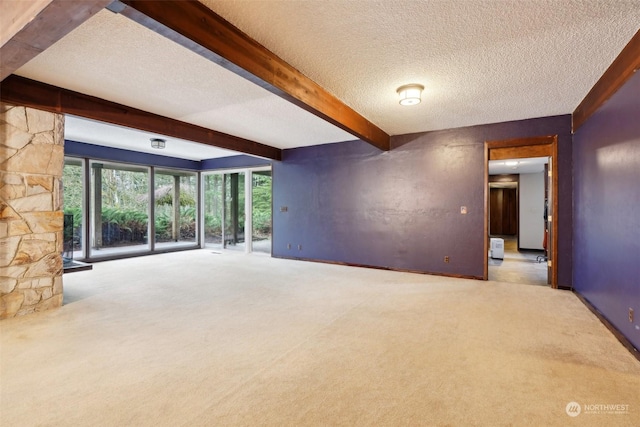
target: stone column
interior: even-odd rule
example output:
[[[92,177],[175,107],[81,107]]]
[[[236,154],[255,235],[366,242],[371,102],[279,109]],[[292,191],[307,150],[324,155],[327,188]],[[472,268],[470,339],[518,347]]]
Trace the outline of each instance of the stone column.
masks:
[[[63,222],[62,193],[62,175],[64,164],[64,115],[0,103],[0,319],[7,318],[61,306],[63,298],[62,281]]]

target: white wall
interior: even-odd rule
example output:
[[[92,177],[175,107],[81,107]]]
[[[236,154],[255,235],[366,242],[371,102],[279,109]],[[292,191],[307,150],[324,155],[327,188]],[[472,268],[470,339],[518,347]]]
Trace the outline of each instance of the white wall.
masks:
[[[519,183],[519,238],[520,248],[525,249],[543,249],[544,227],[544,172],[532,174],[520,174]]]

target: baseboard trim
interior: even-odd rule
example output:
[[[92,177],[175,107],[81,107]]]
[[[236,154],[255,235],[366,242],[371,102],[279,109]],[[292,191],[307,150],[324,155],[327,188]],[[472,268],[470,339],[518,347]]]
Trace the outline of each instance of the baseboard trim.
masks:
[[[433,272],[423,271],[419,270],[403,269],[391,267],[386,267],[371,265],[351,263],[344,262],[298,257],[291,257],[272,255],[273,258],[294,260],[301,261],[321,263],[361,268],[366,268],[390,271],[412,273],[446,277],[477,280],[485,280],[480,276],[464,275],[456,274]]]
[[[605,326],[636,359],[640,362],[640,350],[636,348],[620,330],[619,330],[607,319],[605,315],[601,312],[585,298],[585,297],[575,290],[573,290],[574,293],[580,300]]]

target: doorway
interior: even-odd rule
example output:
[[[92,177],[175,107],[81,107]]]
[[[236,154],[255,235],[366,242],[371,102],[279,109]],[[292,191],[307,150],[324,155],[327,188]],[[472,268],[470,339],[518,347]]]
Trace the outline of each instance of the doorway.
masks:
[[[232,170],[203,174],[203,240],[204,246],[220,249],[237,250],[247,252],[254,252],[271,253],[272,213],[272,180],[270,168],[253,168],[255,169]]]
[[[541,216],[540,221],[545,222],[546,251],[541,261],[546,262],[548,282],[552,288],[557,288],[557,221],[555,221],[555,214],[557,210],[558,175],[557,170],[557,135],[539,137],[485,142],[485,204],[484,279],[489,280],[489,242],[494,230],[506,231],[510,233],[513,231],[511,210],[513,190],[497,190],[492,192],[490,187],[489,168],[489,162],[499,160],[505,162],[512,162],[518,159],[537,158],[548,158],[548,167],[543,177],[545,183],[546,204],[546,212]],[[505,244],[515,245],[519,250],[521,233],[517,233],[517,239],[506,240]],[[501,209],[501,214],[498,219],[492,219],[490,215],[493,197],[493,209]],[[518,199],[518,189],[516,183],[515,194],[516,200]],[[497,207],[502,201],[502,208]],[[505,211],[508,218],[504,219]],[[519,206],[516,202],[516,211]]]
[[[544,210],[546,197],[545,172],[548,162],[548,157],[540,157],[489,161],[489,235],[492,248],[489,252],[488,279],[503,282],[546,286],[550,283],[546,264],[547,258],[545,251],[545,214]],[[492,249],[497,243],[502,250]]]

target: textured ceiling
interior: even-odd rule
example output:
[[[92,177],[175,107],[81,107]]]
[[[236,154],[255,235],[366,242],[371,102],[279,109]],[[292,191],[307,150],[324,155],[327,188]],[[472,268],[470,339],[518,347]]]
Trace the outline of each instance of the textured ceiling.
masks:
[[[238,1],[202,0],[206,5],[295,67],[391,135],[571,113],[635,33],[640,27],[640,1],[598,0],[438,1],[374,0]],[[415,82],[426,86],[422,104],[412,107],[398,106],[396,90],[401,85]]]
[[[120,15],[103,10],[61,40],[19,69],[15,74],[94,96],[280,148],[287,148],[350,140],[356,138],[327,122],[272,94],[264,89]]]
[[[237,1],[205,0],[201,1],[391,135],[571,113],[640,27],[640,0],[607,0],[431,1],[289,0]],[[104,10],[20,69],[17,74],[277,147],[288,148],[355,139],[351,135],[119,15]],[[422,104],[405,108],[398,104],[396,87],[413,81],[426,86]]]

